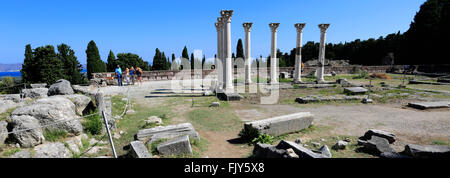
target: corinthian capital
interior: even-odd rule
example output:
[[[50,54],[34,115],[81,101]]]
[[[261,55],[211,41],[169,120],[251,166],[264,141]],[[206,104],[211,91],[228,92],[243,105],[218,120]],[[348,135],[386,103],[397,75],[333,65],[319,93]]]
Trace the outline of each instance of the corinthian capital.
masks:
[[[276,32],[278,28],[280,23],[270,23],[269,26],[270,27],[272,32]]]
[[[320,28],[321,32],[322,33],[326,33],[326,31],[330,25],[331,24],[319,24],[318,27]]]
[[[231,23],[231,19],[233,14],[233,10],[221,10],[221,16],[223,21],[227,23]]]
[[[252,27],[252,24],[254,23],[243,23],[244,30],[247,32],[250,32]]]
[[[304,28],[306,24],[304,23],[298,23],[294,25],[296,28],[298,33],[299,32],[303,32],[303,28]]]
[[[216,22],[215,25],[216,29],[218,32],[222,29],[223,23],[220,22]]]

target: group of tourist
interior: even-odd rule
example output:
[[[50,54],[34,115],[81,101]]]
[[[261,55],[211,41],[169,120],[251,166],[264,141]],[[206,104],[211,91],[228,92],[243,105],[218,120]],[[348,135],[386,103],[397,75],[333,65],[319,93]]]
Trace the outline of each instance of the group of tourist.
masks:
[[[118,86],[123,86],[123,79],[125,79],[126,84],[129,85],[130,85],[130,78],[131,80],[132,85],[135,85],[135,82],[137,79],[138,85],[142,85],[142,76],[143,72],[141,68],[136,66],[137,67],[126,68],[124,73],[123,74],[122,70],[118,64],[117,67],[115,70],[115,75],[118,81]]]

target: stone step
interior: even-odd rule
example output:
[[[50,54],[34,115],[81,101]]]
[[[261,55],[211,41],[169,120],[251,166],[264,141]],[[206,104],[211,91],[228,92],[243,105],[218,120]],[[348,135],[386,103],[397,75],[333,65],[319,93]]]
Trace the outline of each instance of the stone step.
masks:
[[[450,106],[450,101],[439,101],[435,102],[426,102],[408,103],[409,108],[410,107],[424,110],[428,109],[445,108],[449,108]]]

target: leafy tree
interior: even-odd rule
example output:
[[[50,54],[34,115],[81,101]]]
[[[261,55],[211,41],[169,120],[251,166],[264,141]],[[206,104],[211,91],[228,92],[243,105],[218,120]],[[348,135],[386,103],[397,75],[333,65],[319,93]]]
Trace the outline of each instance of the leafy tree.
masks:
[[[57,46],[58,50],[58,54],[57,55],[59,59],[62,63],[63,68],[62,69],[63,74],[65,79],[69,81],[73,84],[79,84],[83,83],[83,76],[81,72],[82,70],[82,66],[77,59],[76,55],[75,57],[75,52],[67,45],[63,43],[63,44]]]
[[[149,71],[150,69],[150,67],[147,61],[144,61],[141,57],[136,54],[130,53],[118,53],[120,54],[117,54],[116,64],[117,62],[116,68],[119,64],[122,69],[123,70],[127,68],[135,67],[139,67],[143,70],[145,71]]]
[[[92,77],[92,73],[106,72],[107,71],[106,66],[106,64],[101,60],[98,48],[97,48],[96,44],[93,40],[91,41],[90,41],[87,47],[86,53],[87,57],[87,73],[88,79],[91,79]]]

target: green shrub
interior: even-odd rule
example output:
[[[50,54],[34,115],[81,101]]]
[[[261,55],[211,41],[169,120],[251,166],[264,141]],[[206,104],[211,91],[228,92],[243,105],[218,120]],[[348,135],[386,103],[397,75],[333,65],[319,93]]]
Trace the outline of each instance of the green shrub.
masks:
[[[98,135],[102,133],[102,129],[103,125],[102,124],[102,120],[100,116],[96,114],[88,117],[86,117],[86,121],[83,124],[83,126],[86,132],[88,132],[93,135]]]
[[[358,75],[358,76],[353,77],[353,79],[364,79],[369,77],[369,73],[366,71],[360,71]]]
[[[152,155],[159,155],[159,152],[157,150],[157,146],[162,143],[167,141],[169,139],[158,139],[160,140],[153,141],[150,145],[150,151]]]
[[[261,143],[266,144],[272,144],[274,140],[275,137],[272,136],[267,134],[261,134],[263,135],[259,135],[256,139],[255,137],[252,141],[253,144]]]
[[[54,142],[66,137],[67,137],[67,132],[64,130],[51,130],[45,129],[43,134],[45,138],[45,140],[52,142]]]
[[[260,130],[255,129],[251,127],[246,128],[242,129],[238,135],[242,140],[246,142],[250,142],[254,139],[260,136],[261,135],[259,131]]]

